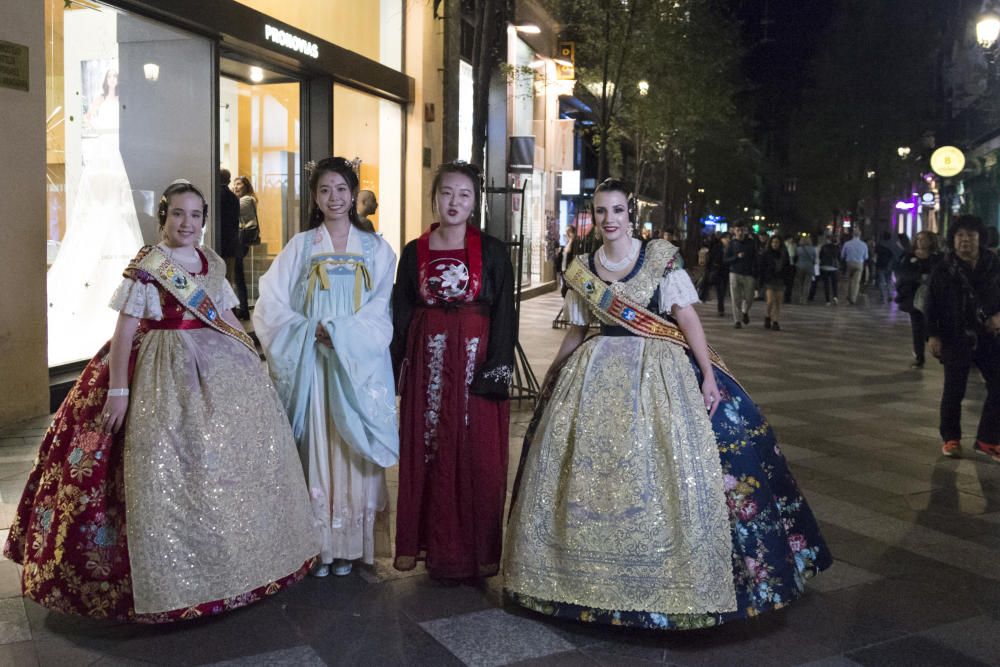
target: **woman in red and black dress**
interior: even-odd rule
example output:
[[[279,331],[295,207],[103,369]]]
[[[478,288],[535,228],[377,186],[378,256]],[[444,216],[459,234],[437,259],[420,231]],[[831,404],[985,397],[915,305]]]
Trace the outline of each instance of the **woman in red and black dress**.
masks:
[[[409,571],[423,559],[431,576],[440,579],[466,579],[492,576],[498,573],[502,540],[502,517],[506,494],[509,407],[508,390],[514,366],[514,318],[513,271],[505,244],[481,232],[477,225],[482,187],[479,169],[461,161],[440,166],[432,184],[432,205],[439,220],[418,239],[409,243],[402,252],[392,299],[394,334],[391,350],[400,397],[400,461],[395,568]]]

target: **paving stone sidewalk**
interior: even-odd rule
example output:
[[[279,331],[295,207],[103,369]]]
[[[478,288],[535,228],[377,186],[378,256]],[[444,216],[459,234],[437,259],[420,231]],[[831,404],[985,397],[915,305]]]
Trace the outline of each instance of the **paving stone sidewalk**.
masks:
[[[806,596],[785,610],[712,630],[665,634],[555,622],[501,605],[499,577],[480,587],[438,585],[419,570],[397,574],[386,560],[342,578],[310,579],[259,604],[224,616],[161,627],[115,625],[53,614],[19,597],[17,566],[0,561],[0,665],[451,665],[799,665],[841,667],[854,665],[947,666],[1000,665],[1000,465],[972,454],[969,439],[962,460],[941,458],[936,426],[942,371],[934,361],[921,371],[910,370],[908,317],[887,306],[785,305],[779,333],[763,329],[763,303],[756,303],[747,329],[733,330],[730,317],[718,318],[713,303],[698,307],[710,340],[766,413],[818,519],[837,562],[811,583]],[[0,430],[0,525],[8,525],[49,417]],[[542,378],[563,334],[551,327],[560,301],[552,293],[522,304],[522,343],[538,377]],[[511,482],[529,412],[526,404],[511,414]],[[970,383],[964,428],[972,435],[985,392],[978,377]],[[397,475],[392,470],[389,489],[395,504]]]

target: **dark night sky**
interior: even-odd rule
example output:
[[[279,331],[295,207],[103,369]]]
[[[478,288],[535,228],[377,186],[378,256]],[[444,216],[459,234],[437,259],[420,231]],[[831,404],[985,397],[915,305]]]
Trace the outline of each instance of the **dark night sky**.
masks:
[[[744,73],[751,86],[744,101],[746,113],[753,115],[756,136],[765,143],[765,151],[776,150],[780,158],[785,152],[790,114],[800,104],[802,91],[809,83],[811,63],[815,50],[822,41],[822,34],[837,9],[838,0],[732,0],[735,15],[742,22],[745,48]]]
[[[837,1],[771,0],[733,0],[738,18],[743,22],[744,42],[748,52],[745,61],[745,74],[757,85],[786,92],[794,98],[803,85],[814,52],[821,40],[822,33],[836,9]]]

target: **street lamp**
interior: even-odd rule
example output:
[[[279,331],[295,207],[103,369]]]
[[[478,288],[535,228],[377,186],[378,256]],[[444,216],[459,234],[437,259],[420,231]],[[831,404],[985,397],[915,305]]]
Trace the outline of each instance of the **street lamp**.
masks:
[[[911,152],[911,148],[908,146],[901,146],[897,148],[897,153],[901,159],[906,159]]]
[[[980,16],[976,26],[977,41],[982,48],[988,50],[992,49],[1000,36],[1000,18],[994,12],[988,12]]]
[[[639,93],[642,97],[648,95],[650,86],[648,81],[644,80],[640,80],[637,85],[638,87]]]

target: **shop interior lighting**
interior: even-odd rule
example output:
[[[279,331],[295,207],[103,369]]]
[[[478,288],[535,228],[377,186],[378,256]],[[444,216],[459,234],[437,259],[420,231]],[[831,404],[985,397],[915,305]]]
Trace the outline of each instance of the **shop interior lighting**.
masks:
[[[650,86],[648,81],[644,80],[640,80],[637,85],[640,95],[644,96],[648,95]]]
[[[261,67],[255,66],[251,66],[249,70],[249,77],[251,81],[255,83],[261,83],[264,79],[264,73]]]
[[[1000,38],[1000,18],[994,12],[988,12],[980,17],[976,25],[976,30],[977,40],[980,46],[985,49],[991,49],[997,42],[999,36]]]
[[[146,80],[153,82],[157,81],[159,76],[159,65],[154,63],[147,63],[143,65],[144,76]]]
[[[527,34],[541,34],[541,28],[537,24],[529,23],[519,25],[515,26],[516,30],[522,33]]]

